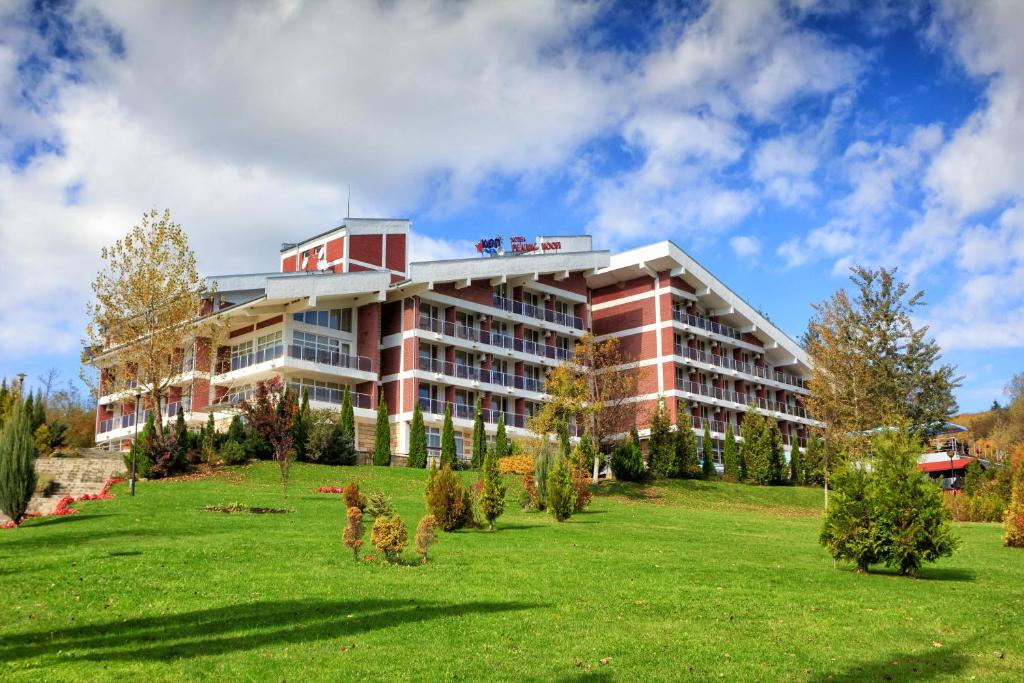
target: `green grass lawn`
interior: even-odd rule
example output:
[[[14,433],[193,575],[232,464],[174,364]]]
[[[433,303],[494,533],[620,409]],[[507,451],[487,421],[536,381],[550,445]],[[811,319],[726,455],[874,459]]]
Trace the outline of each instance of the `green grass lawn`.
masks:
[[[958,524],[962,549],[912,580],[883,573],[860,575],[834,563],[817,544],[821,491],[675,481],[648,486],[603,483],[590,510],[561,525],[545,514],[514,511],[519,484],[510,482],[508,511],[494,533],[473,530],[441,535],[427,566],[356,563],[341,541],[345,510],[341,496],[312,493],[317,485],[342,485],[354,476],[366,493],[383,488],[392,494],[411,534],[421,514],[424,471],[294,465],[290,499],[283,503],[275,465],[264,463],[228,470],[202,481],[142,483],[134,500],[124,484],[114,487],[117,499],[77,504],[80,515],[30,520],[21,529],[0,531],[0,680],[157,680],[602,680],[707,679],[766,680],[1020,680],[1024,667],[1024,553],[1003,548],[999,525]],[[202,506],[234,502],[294,508],[293,515],[204,513]]]

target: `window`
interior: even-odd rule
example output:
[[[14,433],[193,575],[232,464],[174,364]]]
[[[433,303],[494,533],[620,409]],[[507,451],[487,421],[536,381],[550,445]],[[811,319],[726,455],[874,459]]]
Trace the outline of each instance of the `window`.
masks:
[[[455,440],[454,438],[455,443],[456,459],[463,459],[465,450],[464,443],[464,438],[463,433],[459,431],[454,432]]]
[[[441,445],[441,439],[440,430],[435,427],[428,427],[425,429],[426,437],[426,441],[428,452],[435,454],[439,453]]]
[[[258,337],[256,341],[256,362],[262,362],[279,356],[283,350],[282,341],[282,332],[278,331],[273,333]]]
[[[296,392],[300,399],[304,392],[308,392],[310,400],[340,405],[342,403],[345,385],[337,383],[300,377],[290,379],[288,383],[289,389]]]
[[[305,332],[295,331],[293,335],[293,355],[298,358],[314,362],[337,365],[347,365],[350,349],[350,345],[332,337]]]
[[[249,400],[253,397],[254,389],[252,384],[230,387],[228,390],[224,400],[229,403],[239,403],[243,401]]]
[[[319,309],[296,313],[293,315],[293,319],[297,322],[351,333],[353,316],[351,307],[343,309]]]

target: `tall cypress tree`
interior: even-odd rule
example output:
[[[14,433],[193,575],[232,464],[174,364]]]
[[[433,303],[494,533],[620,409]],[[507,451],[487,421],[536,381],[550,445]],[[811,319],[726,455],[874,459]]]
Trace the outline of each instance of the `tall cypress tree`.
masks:
[[[496,451],[492,448],[487,451],[484,460],[481,481],[482,485],[481,489],[480,504],[491,531],[494,529],[494,522],[503,512],[506,489],[497,465]]]
[[[45,408],[45,401],[41,390],[37,390],[36,396],[31,417],[31,427],[34,434],[39,428],[47,423]]]
[[[697,439],[688,421],[679,423],[675,438],[674,476],[678,478],[696,478],[700,472]]]
[[[310,421],[309,394],[308,389],[303,388],[300,407],[295,419],[293,428],[295,449],[297,459],[301,461],[307,460],[306,455],[306,442],[307,444]]]
[[[391,432],[386,401],[382,398],[379,402],[376,419],[375,440],[375,446],[373,460],[374,464],[378,466],[389,466],[391,461]]]
[[[341,423],[344,433],[355,447],[356,433],[354,411],[349,387],[346,385],[343,396],[341,411]]]
[[[478,397],[476,407],[473,430],[472,451],[472,467],[479,468],[483,465],[483,461],[486,454],[487,444],[482,409],[482,401]]]
[[[803,459],[798,440],[791,438],[790,458],[789,469],[790,481],[795,484],[800,485],[804,484],[804,472]]]
[[[453,425],[450,404],[446,408],[442,431],[440,461],[441,459],[441,466],[448,465],[454,467],[456,464],[456,450]]]
[[[768,433],[768,449],[770,468],[771,483],[777,484],[787,480],[785,458],[781,433],[777,420],[771,418]]]
[[[417,403],[414,408],[414,412],[410,429],[410,441],[407,465],[410,467],[422,468],[426,467],[427,457],[427,449],[425,429],[422,412],[420,405]]]
[[[184,411],[179,409],[176,416],[174,436],[174,457],[173,466],[176,471],[180,471],[186,467],[188,460],[188,454],[190,446],[190,436],[186,427],[184,417]]]
[[[710,479],[715,478],[716,473],[713,456],[713,449],[709,426],[709,422],[705,419],[704,424],[704,429],[702,442],[702,474],[705,479]]]
[[[503,412],[499,415],[495,440],[495,454],[497,459],[510,456],[510,445],[507,438]]]
[[[34,469],[35,447],[29,415],[25,405],[18,401],[0,429],[0,509],[18,525],[25,513],[36,485],[36,477]]]
[[[675,442],[671,430],[671,424],[664,408],[664,402],[660,399],[652,415],[650,427],[650,435],[648,443],[648,463],[650,474],[656,477],[663,477],[668,475],[672,469],[675,453]]]
[[[569,458],[571,455],[571,443],[567,420],[562,419],[557,422],[557,431],[560,448],[560,453],[563,458]]]
[[[731,423],[726,428],[723,456],[724,478],[730,481],[736,482],[740,481],[739,455],[737,446]]]

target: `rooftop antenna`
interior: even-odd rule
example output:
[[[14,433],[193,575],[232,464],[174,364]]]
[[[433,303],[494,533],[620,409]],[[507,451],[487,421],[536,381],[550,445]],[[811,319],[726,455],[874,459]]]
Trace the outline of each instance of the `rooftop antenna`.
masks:
[[[351,193],[351,187],[350,183],[347,185],[348,189],[348,194],[346,214],[346,219],[351,217],[350,216]]]

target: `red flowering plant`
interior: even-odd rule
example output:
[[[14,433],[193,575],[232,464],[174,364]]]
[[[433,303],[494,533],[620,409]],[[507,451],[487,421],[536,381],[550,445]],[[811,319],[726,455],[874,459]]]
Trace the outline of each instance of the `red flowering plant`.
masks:
[[[320,487],[315,490],[316,493],[327,494],[344,494],[345,489],[341,487],[328,487]]]
[[[105,500],[115,498],[114,494],[109,493],[110,487],[115,484],[124,482],[125,480],[121,478],[114,478],[107,481],[99,493],[95,494],[84,494],[76,498],[69,496],[65,496],[60,499],[50,516],[65,516],[79,513],[78,509],[70,507],[72,503],[84,501]],[[25,514],[20,521],[29,518],[46,516],[37,512]],[[15,528],[16,526],[13,521],[9,521],[0,526],[3,529]]]

